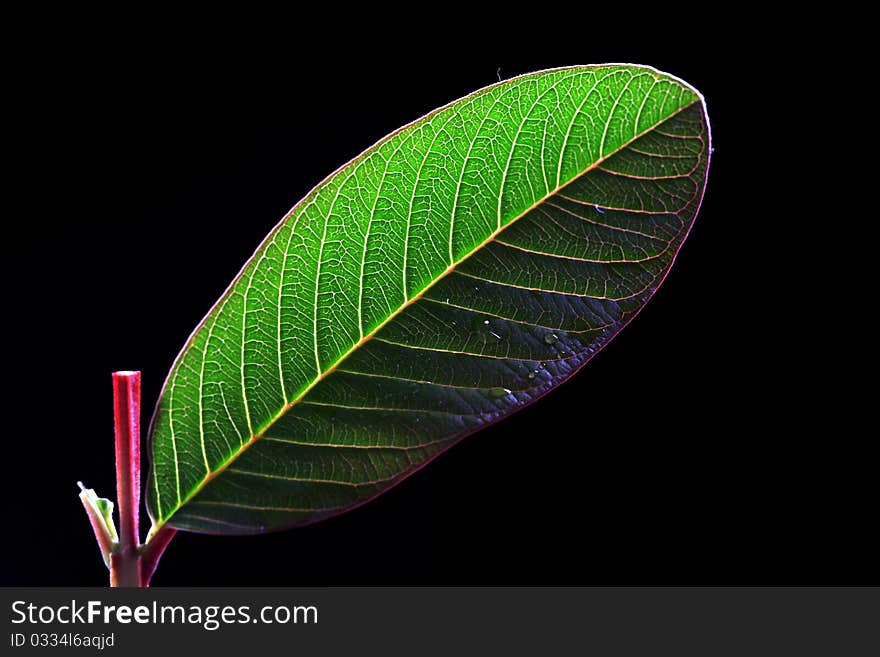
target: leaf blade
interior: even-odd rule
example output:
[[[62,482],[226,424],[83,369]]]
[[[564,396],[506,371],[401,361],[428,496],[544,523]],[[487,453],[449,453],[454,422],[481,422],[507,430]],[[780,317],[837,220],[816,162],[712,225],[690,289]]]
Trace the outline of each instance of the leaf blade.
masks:
[[[245,533],[313,521],[363,503],[406,476],[451,444],[551,389],[583,364],[639,310],[668,269],[695,216],[708,164],[708,126],[700,95],[678,81],[646,68],[620,66],[556,69],[492,86],[435,112],[386,138],[325,180],[276,227],[190,339],[169,375],[152,427],[153,485],[147,504],[155,523],[200,531]],[[419,402],[409,407],[381,405],[382,400]],[[683,222],[676,213],[692,208]]]

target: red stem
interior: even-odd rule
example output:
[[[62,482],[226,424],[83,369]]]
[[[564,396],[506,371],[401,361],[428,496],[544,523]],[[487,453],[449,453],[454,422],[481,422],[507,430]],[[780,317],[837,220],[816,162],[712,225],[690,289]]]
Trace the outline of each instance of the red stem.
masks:
[[[140,424],[141,372],[113,372],[117,490],[120,519],[119,538],[121,552],[128,554],[135,554],[139,545],[140,463]]]
[[[83,490],[81,496],[105,561],[109,561],[111,587],[144,587],[148,586],[159,559],[177,530],[162,525],[143,547],[139,538],[140,475],[140,425],[141,373],[137,371],[113,372],[116,470],[117,478],[117,504],[119,512],[118,543],[112,528],[108,529],[93,507],[95,493],[80,486]]]
[[[119,547],[111,557],[111,586],[142,587],[139,558],[140,448],[140,422],[141,372],[122,371],[113,373],[117,495],[120,522],[119,533]]]

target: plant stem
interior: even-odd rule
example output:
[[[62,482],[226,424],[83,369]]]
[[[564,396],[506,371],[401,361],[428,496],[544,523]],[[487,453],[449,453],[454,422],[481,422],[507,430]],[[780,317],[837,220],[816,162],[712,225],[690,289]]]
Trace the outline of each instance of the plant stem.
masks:
[[[103,557],[110,571],[110,586],[115,587],[147,587],[163,552],[177,531],[165,524],[151,532],[145,545],[141,545],[139,536],[140,476],[140,424],[141,374],[138,370],[113,372],[116,470],[117,480],[117,504],[119,511],[120,528],[117,536],[112,517],[113,502],[98,497],[92,489],[88,489],[80,482],[80,496],[94,532]]]
[[[122,371],[113,373],[117,493],[120,524],[119,531],[119,543],[110,560],[110,574],[111,586],[126,587],[143,587],[140,569],[139,538],[140,470],[140,422],[141,372]]]
[[[144,586],[141,574],[141,569],[140,556],[136,554],[133,558],[120,552],[115,552],[110,554],[110,586],[115,587],[138,588]]]

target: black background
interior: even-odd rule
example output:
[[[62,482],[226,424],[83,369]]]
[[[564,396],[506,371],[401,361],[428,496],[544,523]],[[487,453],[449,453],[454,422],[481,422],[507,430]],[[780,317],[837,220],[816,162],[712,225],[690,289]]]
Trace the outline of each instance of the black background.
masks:
[[[781,166],[774,154],[786,131],[765,119],[797,95],[778,76],[762,77],[759,57],[742,51],[728,64],[733,44],[707,37],[675,46],[660,37],[603,46],[588,38],[567,48],[525,48],[518,54],[467,52],[451,57],[411,42],[376,53],[369,38],[344,56],[332,49],[247,48],[230,35],[203,49],[168,55],[161,35],[128,49],[124,32],[111,43],[81,41],[59,51],[27,78],[28,88],[15,102],[22,116],[9,130],[23,145],[14,183],[28,205],[7,219],[23,233],[9,239],[6,378],[12,390],[6,396],[2,585],[101,585],[107,578],[77,496],[77,479],[114,498],[110,372],[121,369],[143,370],[145,426],[168,367],[188,335],[281,215],[325,175],[394,129],[434,108],[502,78],[553,66],[617,61],[647,63],[686,80],[705,93],[716,147],[703,208],[670,276],[643,313],[577,376],[536,404],[463,442],[407,481],[361,509],[314,526],[260,537],[216,537],[179,533],[159,567],[153,585],[579,585],[846,584],[880,583],[868,532],[872,519],[868,460],[859,434],[846,425],[846,410],[829,400],[835,385],[815,372],[829,326],[841,311],[829,297],[804,300],[797,294],[830,273],[819,264],[806,276],[795,245],[808,218],[779,198],[802,162]]]

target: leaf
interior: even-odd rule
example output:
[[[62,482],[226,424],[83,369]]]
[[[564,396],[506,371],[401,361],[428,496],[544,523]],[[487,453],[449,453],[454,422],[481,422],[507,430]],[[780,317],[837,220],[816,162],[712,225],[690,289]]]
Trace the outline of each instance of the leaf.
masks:
[[[110,499],[98,497],[94,489],[86,488],[81,482],[77,482],[80,489],[79,496],[86,509],[96,535],[105,565],[110,566],[110,551],[114,549],[119,540],[113,517],[114,504]]]
[[[114,503],[110,499],[98,497],[93,489],[86,488],[81,482],[77,482],[80,488],[80,499],[93,510],[107,536],[113,543],[118,542],[118,537],[113,518]]]
[[[216,533],[248,533],[309,523],[349,510],[395,485],[460,439],[534,401],[577,371],[639,311],[664,279],[699,209],[709,162],[709,127],[701,95],[681,81],[646,67],[619,65],[548,70],[499,83],[452,103],[393,133],[325,179],[276,226],[190,337],[164,385],[151,428],[152,469],[147,504],[156,529],[165,523],[180,529]]]

